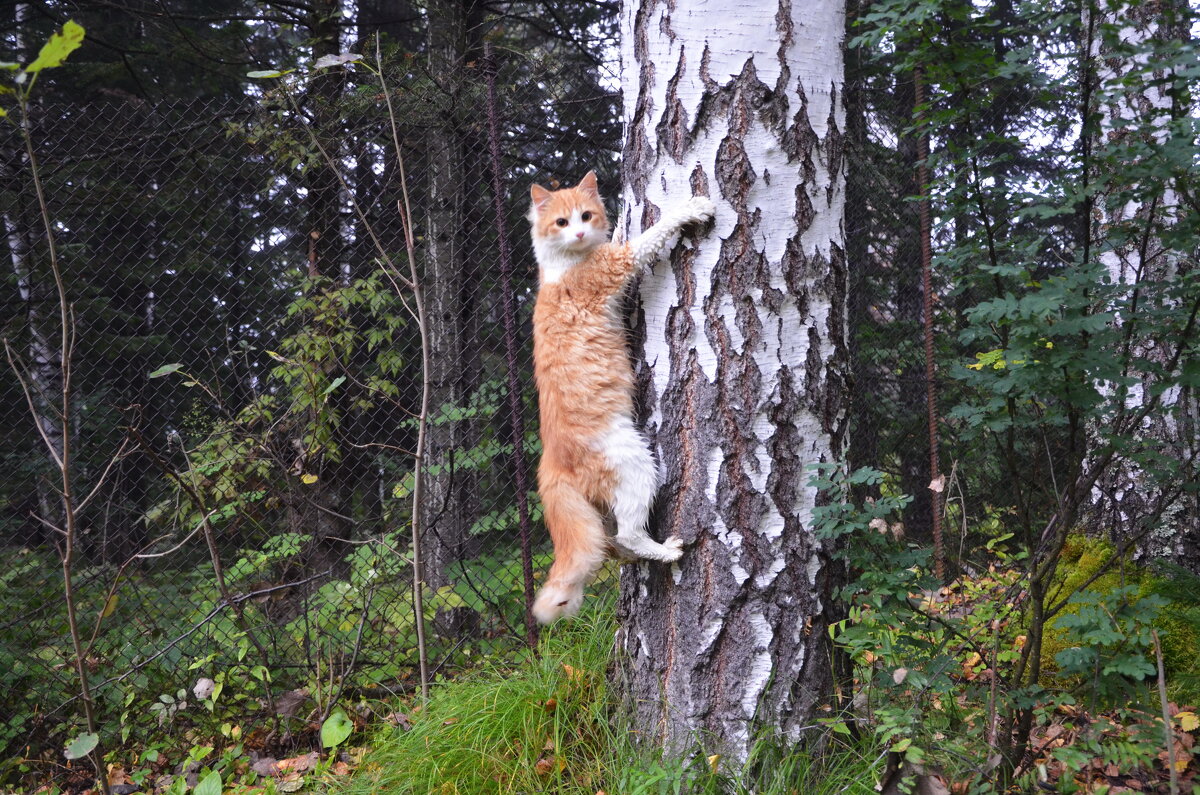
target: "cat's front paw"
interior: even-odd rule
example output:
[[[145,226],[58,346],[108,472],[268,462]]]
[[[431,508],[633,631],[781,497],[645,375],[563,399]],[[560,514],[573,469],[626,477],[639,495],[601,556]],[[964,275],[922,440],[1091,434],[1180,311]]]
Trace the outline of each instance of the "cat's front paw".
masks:
[[[685,205],[685,211],[687,215],[687,222],[692,223],[704,223],[712,219],[715,215],[716,208],[714,203],[707,196],[692,196]]]

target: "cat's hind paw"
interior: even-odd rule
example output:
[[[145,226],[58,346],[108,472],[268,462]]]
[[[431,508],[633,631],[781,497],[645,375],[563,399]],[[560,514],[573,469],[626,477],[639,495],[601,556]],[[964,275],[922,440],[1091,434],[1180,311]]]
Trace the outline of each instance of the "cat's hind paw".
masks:
[[[703,223],[709,221],[715,216],[716,208],[712,200],[705,196],[692,196],[685,205],[686,219],[687,223]]]
[[[662,558],[663,562],[673,562],[678,560],[683,556],[684,547],[682,538],[678,536],[671,536],[664,541],[661,546],[666,552]]]

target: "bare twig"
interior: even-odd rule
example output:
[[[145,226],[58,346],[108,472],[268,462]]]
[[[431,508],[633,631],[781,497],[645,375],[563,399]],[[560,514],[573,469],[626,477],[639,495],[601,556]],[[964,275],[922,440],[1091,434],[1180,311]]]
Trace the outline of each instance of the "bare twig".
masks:
[[[68,297],[58,255],[57,243],[30,130],[28,95],[27,91],[18,92],[20,115],[19,126],[44,228],[51,269],[58,299],[60,326],[60,350],[61,402],[59,416],[61,437],[59,450],[40,428],[39,416],[35,410],[34,420],[50,455],[57,463],[61,479],[60,495],[63,513],[63,541],[60,547],[64,602],[88,733],[97,734],[95,707],[87,674],[84,648],[80,632],[73,580],[73,567],[76,548],[78,507],[74,499],[71,436],[73,431],[71,419],[72,381],[72,357],[75,341],[74,313]],[[110,790],[102,762],[103,755],[98,744],[89,755],[94,767],[101,790],[108,795]],[[8,349],[9,362],[14,361]],[[14,371],[19,372],[14,363]]]
[[[413,606],[416,623],[422,698],[428,700],[428,665],[423,598],[424,578],[421,552],[423,525],[422,520],[424,483],[423,470],[431,392],[430,373],[430,344],[424,305],[422,285],[417,270],[414,232],[402,148],[397,125],[397,117],[384,73],[379,41],[376,37],[376,64],[382,92],[386,103],[400,180],[401,196],[397,203],[404,236],[409,269],[409,285],[412,291],[421,346],[422,392],[418,423],[418,436],[414,459],[414,482],[412,494],[413,578]]]
[[[1157,668],[1157,684],[1163,721],[1164,736],[1168,758],[1171,795],[1179,795],[1179,783],[1174,744],[1173,732],[1166,690],[1164,664],[1159,637],[1156,629],[1152,629],[1151,634],[1155,652]]]

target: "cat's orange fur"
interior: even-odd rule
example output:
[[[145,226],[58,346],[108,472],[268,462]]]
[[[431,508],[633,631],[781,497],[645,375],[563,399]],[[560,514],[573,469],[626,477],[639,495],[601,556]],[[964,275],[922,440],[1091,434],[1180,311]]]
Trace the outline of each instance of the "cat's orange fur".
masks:
[[[555,552],[554,564],[532,610],[542,624],[579,610],[584,587],[609,554],[665,561],[677,560],[683,551],[678,537],[660,545],[649,537],[645,524],[658,482],[658,473],[649,445],[633,424],[633,378],[628,359],[620,310],[622,292],[632,276],[676,241],[683,225],[712,218],[712,203],[702,197],[693,198],[681,212],[666,213],[661,222],[630,243],[608,243],[609,225],[592,171],[576,187],[552,192],[534,184],[530,217],[541,282],[533,318],[535,376],[539,394],[542,457],[538,473],[538,487]],[[612,511],[618,533],[611,540],[604,530],[604,513]]]

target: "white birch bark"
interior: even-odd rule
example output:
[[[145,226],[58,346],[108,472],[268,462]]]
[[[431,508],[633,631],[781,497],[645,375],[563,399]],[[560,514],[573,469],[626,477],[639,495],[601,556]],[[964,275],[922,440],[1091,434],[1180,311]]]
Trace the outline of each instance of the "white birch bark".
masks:
[[[818,706],[831,698],[829,649],[824,617],[832,572],[809,521],[815,498],[806,465],[842,456],[846,269],[842,242],[844,189],[842,82],[843,2],[793,3],[789,0],[627,0],[622,11],[622,69],[626,130],[622,224],[631,237],[693,193],[708,194],[718,206],[714,230],[654,268],[640,283],[645,332],[641,387],[665,476],[657,513],[660,537],[679,533],[688,547],[680,563],[626,565],[622,579],[620,645],[628,696],[645,737],[681,752],[698,738],[735,759],[744,759],[760,726],[796,740]]]
[[[1183,111],[1169,93],[1171,75],[1166,68],[1154,70],[1155,82],[1137,79],[1133,88],[1121,84],[1147,55],[1130,56],[1120,50],[1126,46],[1141,52],[1151,43],[1187,40],[1187,4],[1172,0],[1165,3],[1101,0],[1084,6],[1084,31],[1091,31],[1090,54],[1097,69],[1098,151],[1138,135],[1151,148],[1164,145],[1168,140],[1167,123]],[[1113,194],[1100,193],[1094,213],[1096,244],[1100,249],[1099,259],[1112,283],[1137,290],[1138,309],[1142,311],[1172,308],[1162,292],[1188,267],[1187,258],[1163,244],[1160,234],[1180,216],[1180,197],[1169,184],[1118,198],[1114,191],[1137,186],[1108,184]],[[1200,514],[1193,495],[1175,493],[1174,483],[1162,483],[1127,458],[1118,457],[1093,489],[1094,526],[1123,539],[1146,532],[1138,548],[1143,553],[1200,567]],[[1171,456],[1184,479],[1194,473],[1200,438],[1197,434],[1200,407],[1193,392],[1173,385],[1163,393],[1159,404],[1132,433],[1137,443]],[[1131,416],[1145,407],[1164,376],[1148,372],[1139,362],[1166,368],[1175,356],[1178,338],[1151,338],[1134,333],[1126,356],[1134,363],[1126,371],[1135,381],[1122,396],[1115,385],[1103,386]],[[1119,243],[1112,230],[1123,227],[1144,230],[1135,240]],[[1116,323],[1123,326],[1131,320],[1118,311]],[[1188,307],[1173,307],[1186,313]]]

